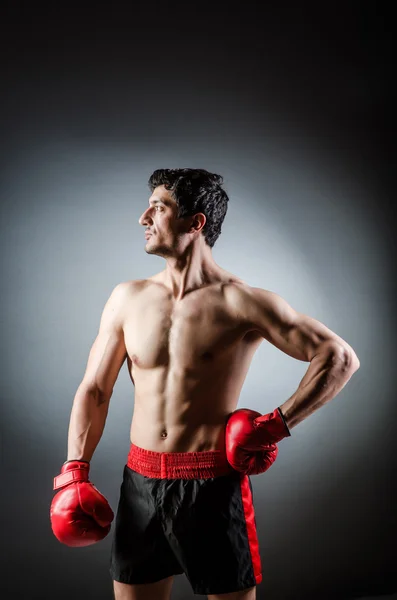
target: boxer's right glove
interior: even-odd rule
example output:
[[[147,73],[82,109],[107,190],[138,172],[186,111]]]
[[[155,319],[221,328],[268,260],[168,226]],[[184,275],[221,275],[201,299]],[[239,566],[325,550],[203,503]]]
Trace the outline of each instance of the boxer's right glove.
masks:
[[[106,498],[89,481],[89,470],[90,464],[86,461],[73,460],[65,462],[61,470],[61,474],[54,478],[54,490],[61,489],[52,500],[50,511],[51,525],[54,534],[61,543],[73,547],[79,547],[91,545],[101,540],[109,533],[114,516],[113,512]]]

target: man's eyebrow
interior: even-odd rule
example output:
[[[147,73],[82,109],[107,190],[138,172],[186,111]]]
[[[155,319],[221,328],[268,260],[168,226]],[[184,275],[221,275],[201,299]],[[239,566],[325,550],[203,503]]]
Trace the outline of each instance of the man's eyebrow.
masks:
[[[153,200],[149,200],[149,204],[165,204],[163,205],[169,206],[169,202],[166,200],[159,199],[155,199]]]

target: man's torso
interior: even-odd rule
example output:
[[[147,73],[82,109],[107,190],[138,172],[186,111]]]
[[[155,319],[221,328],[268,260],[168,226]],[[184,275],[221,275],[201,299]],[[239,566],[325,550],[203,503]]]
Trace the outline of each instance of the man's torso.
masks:
[[[175,300],[170,290],[162,283],[164,271],[146,280],[132,281],[123,312],[123,325],[129,373],[135,386],[135,403],[130,436],[133,443],[145,449],[163,452],[185,452],[215,450],[224,450],[224,437],[227,418],[236,408],[241,390],[253,356],[263,338],[244,317],[244,293],[250,288],[243,281],[224,271],[219,280],[187,293],[182,300]]]

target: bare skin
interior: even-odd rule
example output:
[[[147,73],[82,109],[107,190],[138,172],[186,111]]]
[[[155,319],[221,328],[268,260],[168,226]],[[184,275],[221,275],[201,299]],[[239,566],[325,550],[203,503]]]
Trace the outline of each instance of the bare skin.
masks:
[[[102,434],[113,388],[125,360],[135,389],[135,402],[130,434],[131,442],[145,449],[162,452],[186,452],[224,449],[226,421],[237,406],[240,393],[255,351],[265,339],[295,359],[310,362],[309,367],[296,392],[283,403],[275,398],[274,407],[280,406],[290,429],[306,418],[341,390],[359,366],[358,358],[347,342],[316,320],[297,312],[278,295],[260,288],[254,288],[216,264],[201,232],[206,220],[202,212],[185,219],[176,219],[176,204],[170,192],[160,185],[149,198],[149,206],[139,220],[152,234],[146,241],[146,252],[166,258],[166,269],[147,279],[124,282],[115,287],[103,311],[99,332],[90,352],[85,374],[74,401],[69,428],[68,459],[90,460]],[[166,600],[170,597],[173,577],[154,584],[134,586],[114,582],[115,600]],[[256,587],[239,592],[207,596],[211,600],[256,600]]]
[[[131,296],[131,309],[125,321],[125,341],[131,378],[135,383],[135,404],[131,430],[131,439],[138,446],[156,451],[183,452],[218,450],[224,448],[224,436],[226,420],[235,408],[252,356],[262,340],[258,333],[250,331],[249,326],[238,318],[233,286],[240,285],[226,273],[220,273],[221,278],[187,294],[182,300],[175,301],[163,282],[164,272],[153,278],[135,285],[135,292]]]

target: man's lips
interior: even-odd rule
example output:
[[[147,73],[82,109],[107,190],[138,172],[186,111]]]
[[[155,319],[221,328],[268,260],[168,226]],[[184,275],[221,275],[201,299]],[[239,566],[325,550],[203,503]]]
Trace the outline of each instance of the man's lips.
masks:
[[[153,234],[150,232],[145,232],[145,237],[147,238],[151,236]]]

